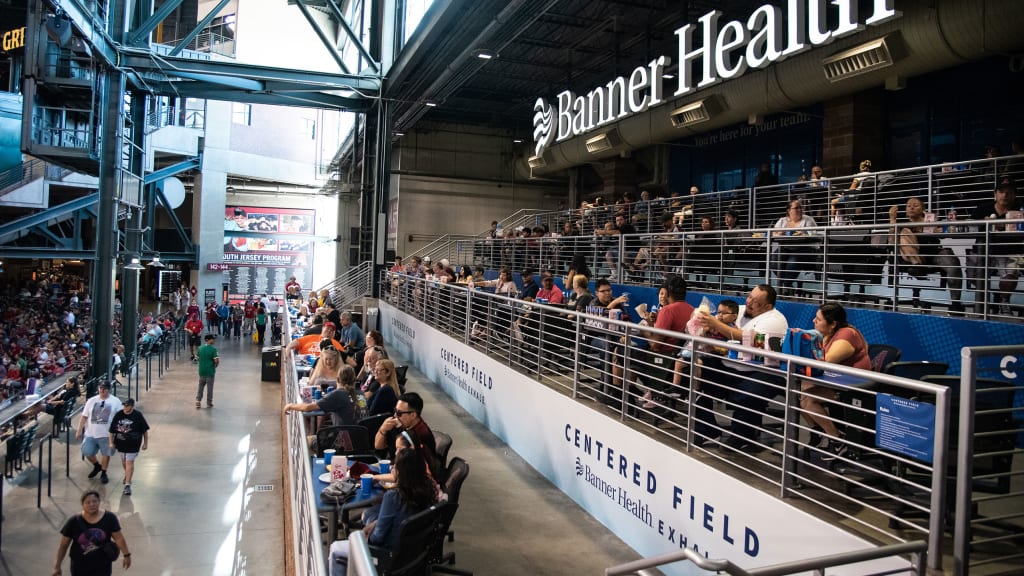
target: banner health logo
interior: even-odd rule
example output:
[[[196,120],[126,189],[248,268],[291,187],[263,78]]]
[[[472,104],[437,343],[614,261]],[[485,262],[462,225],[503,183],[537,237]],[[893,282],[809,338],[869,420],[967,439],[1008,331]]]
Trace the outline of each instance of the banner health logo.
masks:
[[[442,348],[440,352],[444,365],[444,377],[482,404],[486,406],[486,399],[485,392],[493,388],[493,378],[483,370],[465,360],[449,350]]]
[[[535,113],[533,121],[534,125],[535,155],[539,157],[543,155],[544,150],[548,147],[555,133],[553,129],[553,111],[551,105],[543,98],[538,98],[534,106]]]
[[[706,500],[696,490],[692,493],[673,483],[671,489],[660,490],[657,476],[638,462],[596,437],[566,422],[564,428],[564,440],[581,453],[575,459],[575,474],[593,488],[678,548],[688,547],[710,558],[709,545],[717,540],[730,547],[737,548],[751,558],[759,556],[759,537],[751,527],[738,527],[725,507],[725,502]],[[715,556],[722,556],[721,551],[716,551]],[[707,531],[707,535],[693,527]]]

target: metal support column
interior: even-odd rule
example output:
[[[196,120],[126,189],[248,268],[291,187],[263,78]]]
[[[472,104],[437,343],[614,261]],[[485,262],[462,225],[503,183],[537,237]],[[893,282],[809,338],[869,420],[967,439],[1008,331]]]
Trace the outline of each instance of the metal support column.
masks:
[[[96,258],[93,271],[93,289],[92,330],[95,337],[92,363],[92,376],[102,376],[109,373],[112,365],[113,340],[109,331],[113,320],[114,278],[116,267],[116,212],[118,207],[120,154],[120,118],[125,82],[124,73],[113,69],[108,69],[104,72],[100,97],[102,114],[100,125],[101,141],[99,189],[99,200],[97,210],[97,223]]]
[[[133,334],[138,322],[139,271],[125,270],[122,273],[121,295],[122,305],[122,334]],[[146,97],[142,94],[133,93],[131,99],[132,132],[131,137],[132,143],[140,149],[144,149],[144,134],[146,110]],[[142,228],[143,218],[142,209],[134,209],[127,224],[125,238],[126,260],[133,255],[139,255],[141,260],[142,247]],[[133,337],[121,338],[125,349],[123,365],[128,367],[128,359],[132,358],[137,348],[137,340]],[[140,153],[132,156],[131,173],[142,175],[144,159]],[[155,210],[155,206],[147,206],[147,210]]]

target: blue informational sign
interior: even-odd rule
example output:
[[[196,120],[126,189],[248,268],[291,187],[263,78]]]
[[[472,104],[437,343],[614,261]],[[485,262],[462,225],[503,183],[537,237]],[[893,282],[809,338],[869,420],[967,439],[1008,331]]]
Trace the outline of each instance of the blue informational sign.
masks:
[[[929,463],[933,463],[936,414],[935,405],[888,394],[880,393],[877,397],[876,424],[876,446],[882,449],[906,455]]]

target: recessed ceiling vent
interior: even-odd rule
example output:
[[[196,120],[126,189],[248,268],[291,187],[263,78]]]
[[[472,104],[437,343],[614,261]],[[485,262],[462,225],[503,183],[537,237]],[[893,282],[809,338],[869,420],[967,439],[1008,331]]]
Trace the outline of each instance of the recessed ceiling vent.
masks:
[[[829,81],[834,82],[891,66],[903,58],[906,54],[900,34],[891,34],[854,47],[824,59],[822,63],[825,76]]]

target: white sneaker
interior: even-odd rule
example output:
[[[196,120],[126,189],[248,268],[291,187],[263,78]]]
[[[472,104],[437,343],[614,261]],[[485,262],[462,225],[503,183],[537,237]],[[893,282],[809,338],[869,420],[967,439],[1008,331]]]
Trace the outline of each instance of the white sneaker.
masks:
[[[652,401],[652,394],[650,390],[646,390],[642,398],[644,401],[641,408],[647,409],[651,409],[657,407],[657,404]]]

